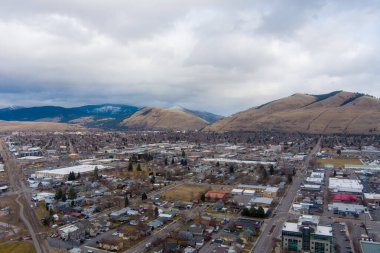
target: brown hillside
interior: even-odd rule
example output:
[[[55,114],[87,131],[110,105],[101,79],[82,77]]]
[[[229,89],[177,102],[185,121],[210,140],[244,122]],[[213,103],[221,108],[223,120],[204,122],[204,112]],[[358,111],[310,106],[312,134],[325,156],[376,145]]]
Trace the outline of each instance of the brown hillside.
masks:
[[[364,134],[380,134],[380,102],[378,99],[360,94],[341,91],[329,94],[318,96],[296,94],[292,96],[272,102],[260,107],[250,109],[225,118],[209,126],[204,130],[215,131],[264,131],[269,130],[291,132],[297,131],[309,133],[341,133]]]
[[[30,122],[10,121],[0,121],[0,132],[24,131],[76,131],[83,130],[86,128],[76,125],[69,124],[50,122]]]
[[[142,130],[199,130],[203,128],[209,124],[204,120],[192,114],[179,109],[159,108],[152,108],[148,107],[140,110],[128,118],[124,120],[121,124],[131,129]]]

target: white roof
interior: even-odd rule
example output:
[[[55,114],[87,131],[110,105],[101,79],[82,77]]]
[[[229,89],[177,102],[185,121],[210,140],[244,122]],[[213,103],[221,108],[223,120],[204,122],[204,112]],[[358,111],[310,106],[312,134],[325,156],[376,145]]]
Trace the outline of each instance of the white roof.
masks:
[[[299,232],[297,223],[287,222],[285,222],[283,228],[284,231],[297,232]]]
[[[305,185],[301,186],[301,188],[306,188],[315,189],[319,189],[322,187],[319,185],[307,184],[303,184]]]
[[[84,173],[94,171],[95,167],[96,167],[100,170],[107,168],[109,168],[108,167],[101,165],[93,165],[83,164],[85,165],[81,165],[75,166],[62,168],[50,170],[42,170],[35,173],[38,174],[46,174],[59,175],[63,176],[67,175],[71,172],[73,171],[75,173]]]
[[[243,195],[253,195],[257,192],[255,190],[244,190]]]
[[[232,194],[235,193],[241,194],[244,190],[242,189],[236,189],[236,188],[231,191]]]
[[[373,199],[375,200],[380,199],[380,194],[370,193],[364,193],[365,200],[366,199]]]
[[[358,192],[358,193],[362,192],[363,188],[363,185],[361,184],[359,180],[349,179],[343,179],[333,178],[329,178],[329,189],[334,190],[340,192]]]
[[[318,183],[322,183],[323,179],[324,178],[312,177],[307,177],[306,180],[307,182]]]
[[[251,200],[252,203],[258,203],[271,204],[273,200],[272,198],[260,197],[258,197]]]
[[[280,189],[277,187],[268,187],[264,190],[267,192],[276,192]]]
[[[72,224],[70,225],[59,228],[59,230],[66,234],[73,232],[79,229],[78,228],[78,227]]]
[[[320,235],[328,236],[332,236],[332,228],[327,226],[317,226],[315,232],[315,234]]]
[[[310,176],[310,177],[319,178],[323,178],[324,177],[324,173],[322,172],[312,172]]]

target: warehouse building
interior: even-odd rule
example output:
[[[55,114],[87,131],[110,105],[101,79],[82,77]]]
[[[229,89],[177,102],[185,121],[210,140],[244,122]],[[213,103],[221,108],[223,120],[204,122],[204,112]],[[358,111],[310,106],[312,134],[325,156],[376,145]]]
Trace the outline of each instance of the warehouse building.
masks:
[[[38,171],[35,173],[37,177],[44,177],[63,178],[68,177],[68,176],[70,172],[74,172],[75,174],[79,173],[83,175],[83,174],[90,173],[94,172],[95,168],[97,167],[99,171],[101,170],[111,168],[106,166],[100,165],[91,165],[87,164],[85,165],[81,165],[68,167],[56,169],[48,170],[44,170]]]

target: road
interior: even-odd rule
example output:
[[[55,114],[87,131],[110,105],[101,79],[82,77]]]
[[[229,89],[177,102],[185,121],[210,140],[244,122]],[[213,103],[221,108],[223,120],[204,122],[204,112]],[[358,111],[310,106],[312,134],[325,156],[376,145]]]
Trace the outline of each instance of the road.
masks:
[[[27,190],[22,180],[24,176],[21,169],[17,164],[14,158],[10,156],[8,152],[7,147],[3,139],[0,139],[0,153],[4,160],[5,165],[7,169],[8,176],[10,188],[10,191],[12,191],[17,195],[16,202],[20,207],[19,217],[23,222],[27,228],[32,239],[35,248],[37,253],[49,253],[50,251],[49,247],[46,241],[43,236],[43,232],[41,228],[41,225],[38,219],[27,200]]]
[[[319,151],[321,139],[319,139],[317,143],[312,150],[305,159],[303,166],[299,171],[298,169],[296,176],[293,177],[293,182],[287,190],[283,198],[280,202],[275,212],[273,213],[278,213],[273,217],[269,218],[264,224],[261,232],[251,252],[270,253],[273,249],[275,237],[276,238],[280,236],[283,224],[290,218],[292,218],[293,215],[289,213],[294,199],[306,175],[308,166],[311,158]],[[275,226],[272,232],[271,233],[272,226]]]

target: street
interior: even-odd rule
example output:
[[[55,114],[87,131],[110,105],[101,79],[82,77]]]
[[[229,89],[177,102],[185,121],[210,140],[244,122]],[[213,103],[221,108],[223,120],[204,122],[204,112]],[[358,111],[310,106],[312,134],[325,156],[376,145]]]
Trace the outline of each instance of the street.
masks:
[[[280,202],[277,208],[273,213],[276,213],[274,217],[270,217],[265,223],[256,243],[251,252],[269,253],[273,250],[274,242],[275,238],[279,237],[281,233],[282,227],[285,221],[286,221],[293,216],[289,212],[296,194],[302,183],[307,172],[307,170],[311,157],[319,151],[321,139],[319,140],[313,149],[305,159],[303,168],[293,177],[293,182],[287,190],[283,198]],[[270,233],[272,226],[275,226],[274,230]]]

